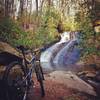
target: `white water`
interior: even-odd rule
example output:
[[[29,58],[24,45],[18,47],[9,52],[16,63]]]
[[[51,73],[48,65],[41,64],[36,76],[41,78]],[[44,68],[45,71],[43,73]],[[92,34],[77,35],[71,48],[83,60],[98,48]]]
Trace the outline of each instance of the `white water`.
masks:
[[[62,70],[66,69],[67,70],[71,69],[69,67],[70,64],[70,66],[74,64],[79,60],[80,54],[80,50],[76,47],[75,46],[77,42],[77,40],[70,40],[70,41],[64,48],[60,50],[54,59],[53,62],[56,66],[56,69]]]
[[[72,59],[70,59],[70,57],[67,59],[69,63],[64,63],[66,62],[65,59],[68,55],[69,52],[68,52],[70,48],[74,46],[77,41],[78,40],[74,39],[70,40],[70,35],[69,37],[70,32],[63,32],[65,33],[61,34],[61,40],[57,43],[50,47],[44,52],[42,53],[40,59],[41,65],[43,68],[44,69],[48,71],[48,70],[63,69],[61,68],[65,66],[64,65],[70,64]],[[70,53],[72,56],[74,55]]]
[[[59,44],[59,42],[55,44],[49,48],[44,52],[42,53],[40,59],[41,65],[44,69],[53,70],[55,66],[53,63],[53,60],[57,53],[65,46],[67,42],[65,42],[65,44],[61,42]]]

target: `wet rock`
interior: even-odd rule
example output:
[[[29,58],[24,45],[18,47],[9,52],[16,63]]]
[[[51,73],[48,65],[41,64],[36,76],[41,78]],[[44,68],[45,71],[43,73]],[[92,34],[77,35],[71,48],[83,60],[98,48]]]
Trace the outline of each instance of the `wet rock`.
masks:
[[[94,82],[96,81],[88,80],[87,83],[89,83],[94,89],[98,97],[99,96],[100,98],[100,83]]]
[[[97,72],[95,77],[96,81],[100,82],[100,71]]]
[[[51,79],[60,83],[63,83],[70,88],[72,88],[82,92],[96,96],[96,92],[95,92],[93,87],[81,79],[77,76],[71,72],[69,71],[70,72],[62,71],[56,71],[52,73],[51,72],[50,77]]]
[[[85,77],[87,77],[90,78],[88,77],[93,78],[96,76],[96,72],[92,71],[83,71],[76,74],[79,76],[85,75],[83,76]]]

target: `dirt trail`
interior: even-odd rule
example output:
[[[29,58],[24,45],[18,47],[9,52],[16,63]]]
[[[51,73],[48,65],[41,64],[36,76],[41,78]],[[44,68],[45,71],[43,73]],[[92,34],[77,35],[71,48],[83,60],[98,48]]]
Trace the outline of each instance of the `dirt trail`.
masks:
[[[66,83],[61,83],[55,80],[56,81],[52,80],[51,76],[46,75],[45,78],[44,87],[45,85],[45,90],[46,94],[45,97],[42,98],[40,92],[40,87],[35,78],[35,87],[31,89],[30,93],[29,91],[29,96],[28,100],[98,100],[94,98],[90,96],[91,97],[84,95],[84,94],[72,89],[67,87],[65,84]]]

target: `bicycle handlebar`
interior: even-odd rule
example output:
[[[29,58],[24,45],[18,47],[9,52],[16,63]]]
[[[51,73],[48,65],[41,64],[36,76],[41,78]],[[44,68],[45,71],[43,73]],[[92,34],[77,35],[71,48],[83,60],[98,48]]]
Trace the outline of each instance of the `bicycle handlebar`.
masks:
[[[42,48],[38,48],[32,51],[36,53],[37,52],[41,52],[45,51],[46,48],[44,47],[40,47]]]
[[[16,48],[26,54],[31,53],[33,52],[32,51],[34,52],[33,53],[42,52],[46,50],[46,47],[37,48],[33,50],[27,49],[29,48],[27,48],[22,45],[17,46]]]

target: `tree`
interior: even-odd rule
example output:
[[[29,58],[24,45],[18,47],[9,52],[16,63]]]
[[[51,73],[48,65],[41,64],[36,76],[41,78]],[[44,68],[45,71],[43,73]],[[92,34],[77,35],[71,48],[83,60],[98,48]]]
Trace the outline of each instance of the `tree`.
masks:
[[[38,16],[38,0],[36,0],[36,16]]]

